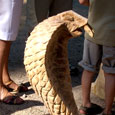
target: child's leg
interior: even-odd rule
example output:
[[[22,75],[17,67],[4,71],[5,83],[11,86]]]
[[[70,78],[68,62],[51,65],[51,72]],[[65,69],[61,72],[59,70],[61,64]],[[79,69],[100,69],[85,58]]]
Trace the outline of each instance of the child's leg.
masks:
[[[115,95],[115,47],[113,47],[103,46],[103,55],[102,59],[103,67],[102,67],[104,71],[105,81],[105,104],[106,104],[104,112],[104,113],[108,114],[106,113],[111,113],[112,106]]]
[[[93,77],[96,72],[98,72],[100,66],[102,54],[102,46],[91,42],[92,41],[89,41],[86,39],[85,38],[84,45],[83,58],[81,62],[79,62],[79,65],[83,67],[84,69],[82,76],[82,91],[83,103],[82,101],[83,105],[80,108],[79,112],[81,113],[79,114],[93,114],[100,113],[102,111],[100,106],[96,105],[97,104],[92,104],[90,100],[91,85]],[[97,110],[98,108],[98,112]]]
[[[92,106],[91,105],[90,96],[91,85],[93,77],[95,73],[93,72],[89,72],[91,71],[84,70],[82,76],[82,92],[83,102],[83,106],[88,107]]]
[[[86,39],[85,38],[84,45],[83,57],[82,61],[78,62],[80,63],[78,64],[84,68],[84,71],[82,75],[82,88],[83,102],[83,106],[89,106],[91,105],[90,98],[90,91],[91,87],[92,79],[95,73],[96,73],[100,66],[102,52],[100,51],[102,51],[102,47],[99,45],[95,44],[91,42]]]
[[[104,76],[105,74],[105,104],[106,104],[105,108],[104,113],[108,114],[111,113],[112,106],[115,95],[115,74],[109,74],[105,73]]]

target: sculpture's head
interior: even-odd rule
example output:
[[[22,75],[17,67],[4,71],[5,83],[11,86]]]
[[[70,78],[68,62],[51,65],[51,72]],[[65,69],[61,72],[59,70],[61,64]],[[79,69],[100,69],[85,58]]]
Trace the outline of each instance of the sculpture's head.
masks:
[[[78,14],[71,10],[66,12],[61,13],[60,17],[61,19],[66,25],[68,29],[74,38],[75,37],[76,37],[82,34],[82,29],[84,29],[87,33],[88,31],[88,33],[92,38],[93,34],[93,31],[92,30],[87,23],[87,18],[84,17]]]

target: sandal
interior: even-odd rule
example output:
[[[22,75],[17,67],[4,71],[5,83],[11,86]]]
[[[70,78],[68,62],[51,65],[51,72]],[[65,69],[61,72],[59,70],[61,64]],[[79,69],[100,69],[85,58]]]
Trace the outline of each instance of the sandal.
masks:
[[[28,89],[25,85],[21,83],[17,89],[18,90],[13,90],[14,94],[15,93],[27,92],[28,90]]]
[[[10,91],[12,91],[12,93],[16,93],[27,92],[28,90],[28,89],[24,84],[20,84],[16,90],[14,89],[13,91],[13,89],[9,87],[13,82],[14,81],[10,81],[6,83],[5,82],[5,87]]]
[[[5,98],[2,100],[3,103],[11,105],[19,105],[24,103],[24,100],[22,99],[18,96],[9,96]]]
[[[94,104],[92,102],[91,107],[87,107],[81,106],[79,110],[79,114],[82,115],[95,115],[101,113],[103,109],[99,106],[100,105]]]
[[[2,88],[0,94],[1,94],[0,97],[0,101],[6,104],[15,105],[19,105],[24,103],[24,100],[22,99],[18,96],[16,96],[8,92],[4,92],[5,90],[6,89]],[[3,96],[4,94],[4,98]]]

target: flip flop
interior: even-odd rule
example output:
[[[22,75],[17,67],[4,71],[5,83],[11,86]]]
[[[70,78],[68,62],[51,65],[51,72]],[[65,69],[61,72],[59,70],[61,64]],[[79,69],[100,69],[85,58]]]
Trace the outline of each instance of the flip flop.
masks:
[[[92,102],[91,107],[87,107],[81,106],[79,110],[79,114],[82,115],[95,115],[101,113],[103,109],[98,105],[93,103]]]

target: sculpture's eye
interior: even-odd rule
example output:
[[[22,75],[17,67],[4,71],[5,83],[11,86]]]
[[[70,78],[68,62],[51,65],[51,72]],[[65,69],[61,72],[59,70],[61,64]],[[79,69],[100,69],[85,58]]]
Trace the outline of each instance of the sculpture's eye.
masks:
[[[71,17],[67,20],[72,21],[74,21],[74,19],[75,18]]]
[[[68,15],[64,17],[66,19],[63,19],[71,22],[74,21],[74,17],[70,16],[72,15]]]

